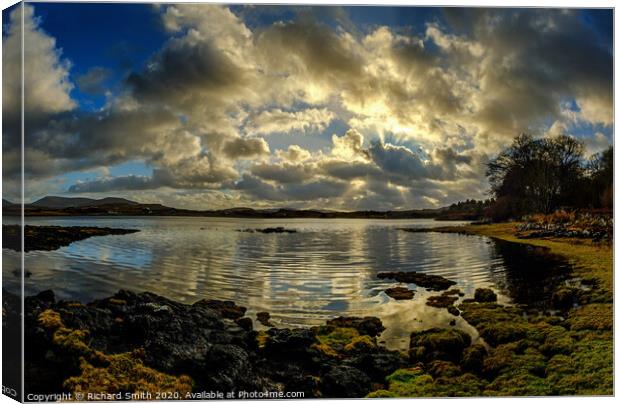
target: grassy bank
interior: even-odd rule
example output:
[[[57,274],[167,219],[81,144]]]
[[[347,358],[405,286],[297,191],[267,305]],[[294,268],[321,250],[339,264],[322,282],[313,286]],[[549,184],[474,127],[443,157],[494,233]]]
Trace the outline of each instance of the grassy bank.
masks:
[[[488,236],[502,240],[546,248],[550,253],[559,255],[567,259],[573,268],[573,276],[582,279],[587,283],[592,283],[596,285],[593,291],[598,295],[596,300],[600,299],[611,303],[613,298],[613,246],[609,244],[595,243],[591,240],[587,239],[553,238],[527,239],[518,237],[517,222],[461,226],[444,226],[431,229],[423,229],[426,231]]]
[[[525,307],[504,306],[491,302],[465,301],[458,307],[463,318],[475,327],[488,345],[472,344],[458,356],[447,361],[434,354],[420,360],[410,351],[410,367],[398,370],[387,378],[387,388],[370,393],[370,397],[425,396],[514,396],[577,395],[613,395],[613,254],[611,245],[600,244],[584,239],[547,238],[523,239],[519,236],[516,222],[458,227],[447,226],[423,231],[481,235],[543,248],[550,253],[564,257],[572,266],[571,281],[555,286],[551,298],[557,311],[539,311]],[[429,345],[443,346],[450,342],[445,331],[435,330],[428,334]]]

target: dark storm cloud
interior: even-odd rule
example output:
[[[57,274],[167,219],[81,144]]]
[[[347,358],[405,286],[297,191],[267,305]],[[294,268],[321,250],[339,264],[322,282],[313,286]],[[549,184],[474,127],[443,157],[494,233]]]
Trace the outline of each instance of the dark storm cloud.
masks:
[[[119,177],[107,178],[85,182],[79,182],[69,187],[68,192],[75,193],[92,193],[125,190],[142,190],[154,188],[153,180],[151,177],[132,175]]]
[[[316,172],[313,165],[303,164],[292,164],[288,163],[278,164],[267,164],[263,163],[252,166],[251,170],[252,174],[263,179],[274,181],[280,183],[300,183],[312,179]]]
[[[342,39],[332,30],[328,27],[311,20],[300,21],[274,24],[260,33],[257,40],[258,46],[264,53],[264,57],[270,59],[274,69],[277,71],[279,66],[285,69],[296,68],[307,70],[314,79],[322,81],[334,76],[344,76],[357,77],[362,73],[363,60],[343,44]],[[299,62],[295,63],[291,56],[298,58]],[[288,59],[286,64],[282,64],[282,58]]]
[[[587,102],[594,99],[610,108],[612,99],[613,56],[610,50],[600,44],[594,31],[584,25],[577,10],[493,10],[479,11],[470,21],[473,40],[479,41],[489,56],[489,68],[484,79],[484,86],[489,92],[479,113],[480,118],[489,123],[491,128],[513,128],[551,116],[559,116],[561,99],[572,96],[581,97]]]
[[[181,104],[196,101],[195,97],[205,95],[222,93],[240,88],[244,81],[244,72],[223,53],[217,49],[209,42],[191,40],[172,39],[166,46],[154,59],[146,70],[140,73],[132,73],[127,80],[137,98],[147,100],[151,102],[173,102]]]
[[[287,183],[275,185],[249,174],[244,174],[241,179],[236,185],[235,189],[243,191],[254,198],[272,201],[311,201],[323,198],[333,198],[342,196],[350,186],[345,182],[328,179],[324,179],[313,181],[306,183]]]
[[[225,143],[222,150],[228,157],[233,159],[244,158],[248,158],[256,156],[265,155],[269,154],[269,147],[265,140],[261,138],[236,138]]]

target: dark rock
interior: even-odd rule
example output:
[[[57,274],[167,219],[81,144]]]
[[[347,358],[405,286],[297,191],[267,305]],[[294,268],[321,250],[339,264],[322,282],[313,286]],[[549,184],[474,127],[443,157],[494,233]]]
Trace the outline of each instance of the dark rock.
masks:
[[[400,352],[390,351],[384,348],[379,348],[371,352],[355,355],[343,361],[343,364],[357,368],[366,374],[374,381],[379,382],[383,382],[385,377],[391,374],[398,369],[401,368],[407,367],[407,361]]]
[[[408,300],[412,299],[414,295],[414,291],[404,287],[392,287],[394,288],[389,288],[385,290],[385,293],[392,298],[396,300]]]
[[[267,312],[257,312],[256,315],[257,320],[263,325],[267,327],[274,327],[274,325],[269,321],[270,317],[270,314]]]
[[[460,315],[460,311],[454,306],[449,306],[448,308],[447,306],[447,311],[451,314],[455,316],[459,316]],[[452,321],[454,321],[453,319]]]
[[[345,398],[357,398],[366,396],[370,392],[371,386],[371,381],[367,375],[361,371],[351,366],[336,366],[323,376],[321,382],[321,388],[324,397]]]
[[[579,300],[580,291],[578,289],[564,286],[562,286],[555,290],[552,295],[551,300],[552,307],[556,309],[562,310],[566,310],[572,308]]]
[[[55,250],[62,247],[67,246],[74,242],[95,236],[114,235],[123,235],[137,232],[140,230],[100,227],[64,226],[38,226],[26,225],[24,232],[24,251],[44,250],[48,251]],[[3,225],[3,248],[8,248],[17,251],[21,251],[21,225]]]
[[[208,299],[204,299],[194,303],[194,306],[204,306],[214,310],[218,312],[222,317],[234,320],[243,317],[247,309],[241,306],[237,306],[234,302],[230,301],[225,301]]]
[[[426,305],[433,307],[440,308],[445,308],[454,307],[453,304],[459,297],[442,294],[438,296],[431,296],[426,300]]]
[[[273,227],[271,228],[263,228],[249,229],[239,230],[237,231],[244,232],[251,232],[249,233],[257,232],[266,234],[277,233],[287,233],[291,234],[293,233],[297,233],[297,230],[291,229],[287,229],[283,227]]]
[[[236,324],[246,331],[251,331],[253,328],[253,323],[251,319],[247,317],[243,317],[236,320],[235,319]]]
[[[213,388],[210,386],[215,386],[222,391],[235,391],[239,390],[260,388],[261,384],[254,371],[248,354],[245,350],[238,346],[230,344],[227,345],[217,344],[210,348],[205,358],[204,365],[200,369],[196,369],[197,372],[203,372],[199,381],[201,388]]]
[[[497,296],[493,290],[485,288],[479,288],[475,290],[474,299],[477,302],[483,303],[490,302],[496,302],[497,300]]]
[[[376,317],[367,316],[362,318],[358,317],[339,317],[327,321],[327,325],[337,327],[354,328],[362,335],[368,335],[372,337],[375,337],[381,334],[385,329],[380,319]]]
[[[54,292],[51,290],[44,290],[36,295],[36,298],[42,302],[51,303],[53,304],[56,301]]]
[[[272,328],[267,331],[269,337],[266,342],[264,349],[267,356],[282,356],[307,355],[311,345],[317,342],[314,332],[310,329],[303,328],[289,329],[280,329]]]
[[[457,283],[437,275],[431,275],[415,272],[381,272],[376,276],[380,279],[392,279],[402,283],[412,283],[430,290],[437,291],[446,290]]]

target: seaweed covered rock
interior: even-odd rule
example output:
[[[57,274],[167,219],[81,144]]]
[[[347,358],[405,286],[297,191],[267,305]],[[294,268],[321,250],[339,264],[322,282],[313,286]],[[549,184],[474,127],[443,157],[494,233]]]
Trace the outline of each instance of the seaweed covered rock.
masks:
[[[448,361],[439,360],[435,360],[430,362],[426,367],[428,373],[435,378],[444,377],[453,377],[457,376],[461,374],[461,370],[459,366],[452,362]]]
[[[461,311],[461,316],[470,324],[475,327],[486,342],[493,346],[504,343],[520,340],[526,336],[530,327],[528,323],[522,316],[522,311],[514,307],[503,306],[492,303],[475,303],[471,302],[462,304],[458,307]]]
[[[413,271],[410,272],[382,272],[377,275],[378,279],[392,279],[402,283],[412,283],[433,291],[439,291],[446,290],[457,283],[438,275],[430,275]]]
[[[487,355],[486,349],[483,345],[479,344],[474,344],[464,349],[462,357],[460,364],[463,370],[475,373],[480,373],[483,367],[484,360]]]
[[[486,288],[479,288],[475,290],[474,297],[474,301],[484,303],[489,302],[496,302],[497,300],[497,296],[493,290]]]
[[[444,294],[446,293],[436,296],[430,296],[427,300],[425,305],[438,308],[448,308],[453,307],[454,302],[458,301],[458,296],[454,296],[450,294]]]
[[[434,328],[417,332],[413,332],[410,337],[410,342],[409,355],[412,362],[420,361],[425,362],[438,359],[455,362],[459,362],[463,351],[471,342],[471,337],[466,333],[457,329],[449,329]]]
[[[392,298],[396,300],[410,300],[412,299],[414,295],[414,291],[404,287],[392,287],[394,288],[389,288],[385,290],[385,293]]]
[[[380,335],[385,329],[380,319],[376,317],[367,316],[362,318],[358,317],[339,317],[327,321],[327,325],[333,326],[335,327],[352,328],[356,329],[360,335],[367,335],[374,337]]]

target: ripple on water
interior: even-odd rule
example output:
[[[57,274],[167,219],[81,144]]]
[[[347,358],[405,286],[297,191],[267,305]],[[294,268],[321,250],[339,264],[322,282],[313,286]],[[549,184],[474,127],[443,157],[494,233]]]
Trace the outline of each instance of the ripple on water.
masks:
[[[230,299],[249,308],[248,315],[268,310],[277,326],[300,326],[317,325],[337,315],[370,315],[380,317],[388,329],[382,336],[390,347],[401,347],[411,331],[436,326],[446,326],[454,317],[445,310],[425,306],[426,299],[433,294],[412,284],[406,285],[417,292],[411,301],[394,301],[382,291],[398,283],[376,277],[377,273],[385,271],[416,271],[445,277],[457,282],[456,287],[471,297],[476,287],[490,287],[497,290],[501,302],[509,302],[513,298],[536,298],[536,291],[522,292],[520,288],[536,288],[514,274],[523,263],[511,264],[516,246],[507,247],[484,237],[451,234],[402,232],[398,227],[425,227],[438,225],[429,220],[380,221],[376,220],[259,220],[208,218],[28,218],[32,224],[88,225],[142,229],[139,233],[119,236],[92,237],[52,252],[31,252],[26,255],[26,267],[34,274],[26,281],[27,294],[50,288],[61,297],[87,301],[107,296],[121,288],[153,292],[184,302],[192,302],[203,298]],[[239,229],[278,226],[296,229],[298,233],[278,234],[239,232]],[[19,255],[3,250],[6,271],[18,266]],[[456,327],[467,329],[467,324],[458,317]]]

